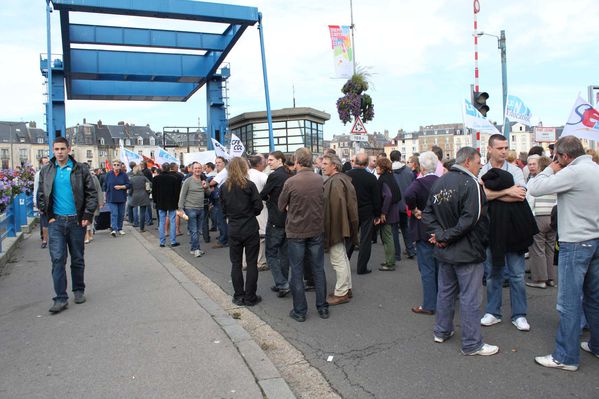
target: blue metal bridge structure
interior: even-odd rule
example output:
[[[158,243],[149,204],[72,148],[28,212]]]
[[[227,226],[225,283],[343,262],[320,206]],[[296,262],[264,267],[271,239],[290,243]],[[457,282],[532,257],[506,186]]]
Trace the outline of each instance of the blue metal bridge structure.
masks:
[[[258,23],[260,38],[265,94],[270,136],[271,152],[274,148],[261,13],[254,7],[186,0],[47,0],[47,58],[40,58],[40,70],[48,82],[48,100],[46,106],[46,119],[51,153],[54,137],[66,135],[65,99],[84,100],[175,101],[184,102],[206,84],[207,112],[207,134],[221,142],[227,130],[227,119],[222,85],[230,76],[229,68],[219,68],[230,51],[247,28]],[[207,22],[226,27],[221,33],[215,33],[181,30],[95,25],[71,23],[71,13],[106,14],[145,17],[144,21],[157,21],[164,19],[198,22],[205,28]],[[62,43],[62,59],[53,57],[51,49],[51,14],[53,10],[59,11]]]

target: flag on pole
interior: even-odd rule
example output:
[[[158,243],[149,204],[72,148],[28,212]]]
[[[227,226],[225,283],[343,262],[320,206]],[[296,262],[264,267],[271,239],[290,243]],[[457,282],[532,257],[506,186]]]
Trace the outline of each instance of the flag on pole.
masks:
[[[518,122],[526,125],[531,127],[531,122],[532,112],[524,103],[518,96],[508,95],[507,100],[505,112],[505,118],[512,122]]]
[[[105,161],[105,170],[107,171],[111,171],[112,169],[111,163],[107,158]]]
[[[331,41],[331,45],[333,52],[335,71],[335,77],[340,78],[350,78],[353,74],[353,63],[354,57],[350,33],[350,26],[345,26],[329,25],[329,29]]]
[[[142,155],[143,159],[146,163],[147,167],[150,168],[157,166],[159,167],[161,166],[152,159],[144,155]]]
[[[234,134],[231,134],[231,137],[229,153],[231,157],[232,158],[236,157],[240,157],[244,154],[245,150],[245,147],[241,140]]]
[[[161,165],[165,163],[176,163],[178,166],[181,162],[174,156],[161,147],[158,147],[158,152],[156,156],[155,157],[155,162]]]
[[[127,171],[130,171],[129,163],[131,162],[135,162],[136,164],[140,164],[143,160],[142,156],[132,151],[127,149],[121,144],[120,148],[119,157],[122,163],[123,162],[127,167]]]
[[[215,153],[217,157],[220,156],[227,160],[231,159],[231,157],[227,151],[225,147],[216,140],[213,138],[211,138]]]
[[[579,94],[576,100],[569,117],[568,121],[565,125],[561,137],[572,135],[582,139],[599,140],[599,112],[595,109],[587,102],[582,99]]]
[[[483,132],[494,134],[501,134],[496,127],[485,118],[471,103],[471,102],[465,99],[463,110],[463,122],[465,127],[478,131]]]

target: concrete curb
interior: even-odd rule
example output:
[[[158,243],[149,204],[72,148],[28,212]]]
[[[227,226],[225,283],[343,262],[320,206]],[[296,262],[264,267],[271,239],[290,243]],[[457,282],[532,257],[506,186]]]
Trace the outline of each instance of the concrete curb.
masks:
[[[37,218],[28,217],[28,221],[27,225],[23,225],[20,232],[16,234],[16,237],[9,237],[5,238],[2,244],[4,251],[0,253],[0,270],[8,263],[11,257],[18,247],[19,242],[24,238],[24,234],[29,234],[32,230],[37,221]]]
[[[136,230],[130,229],[136,238],[148,251],[178,282],[215,321],[229,337],[245,361],[249,369],[255,377],[264,394],[265,398],[295,399],[296,397],[277,369],[261,348],[252,338],[248,332],[220,306],[215,302],[196,284],[192,281],[176,266],[154,245],[147,240]]]

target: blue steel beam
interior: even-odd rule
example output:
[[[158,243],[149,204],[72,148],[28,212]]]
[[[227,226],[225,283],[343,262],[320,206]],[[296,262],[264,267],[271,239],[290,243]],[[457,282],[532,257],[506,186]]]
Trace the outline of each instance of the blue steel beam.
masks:
[[[211,56],[215,57],[214,65],[209,71],[207,75],[208,76],[215,74],[218,68],[224,61],[226,57],[230,51],[245,31],[248,26],[242,25],[231,25],[223,32],[222,36],[227,39],[228,44],[224,51],[220,52],[212,52],[210,51],[206,53],[206,56]]]
[[[71,24],[69,27],[70,42],[78,44],[108,45],[127,46],[150,47],[216,51],[223,51],[230,44],[228,40],[220,34],[177,31],[120,27],[100,26],[76,24]]]
[[[148,82],[99,81],[91,80],[74,80],[71,82],[72,92],[72,99],[89,100],[122,100],[145,101],[185,101],[188,97],[190,92],[195,89],[196,84],[190,83]]]
[[[203,55],[192,55],[157,53],[132,52],[97,50],[71,49],[70,79],[85,79],[102,80],[106,79],[117,80],[136,80],[194,82],[200,82],[212,69],[219,53],[214,53]]]
[[[129,0],[125,1],[121,0],[52,0],[55,9],[61,10],[80,12],[113,14],[160,18],[191,20],[222,23],[252,25],[258,22],[258,8],[215,3],[185,0]]]

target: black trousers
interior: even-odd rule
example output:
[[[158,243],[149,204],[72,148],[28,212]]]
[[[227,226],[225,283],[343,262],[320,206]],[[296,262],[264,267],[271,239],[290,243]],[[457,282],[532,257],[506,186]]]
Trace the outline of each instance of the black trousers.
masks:
[[[241,236],[229,234],[229,248],[231,264],[232,264],[231,275],[235,299],[243,299],[247,302],[254,302],[256,298],[257,283],[258,277],[257,261],[259,250],[260,241],[259,232],[256,231],[245,236]],[[242,259],[244,249],[245,249],[247,268],[246,278],[244,283],[244,278],[242,270]]]
[[[364,274],[368,268],[368,264],[371,254],[373,230],[374,230],[374,217],[370,217],[360,221],[360,235],[359,252],[357,264],[357,274]],[[354,250],[354,246],[348,240],[347,249],[347,255],[350,260]]]

